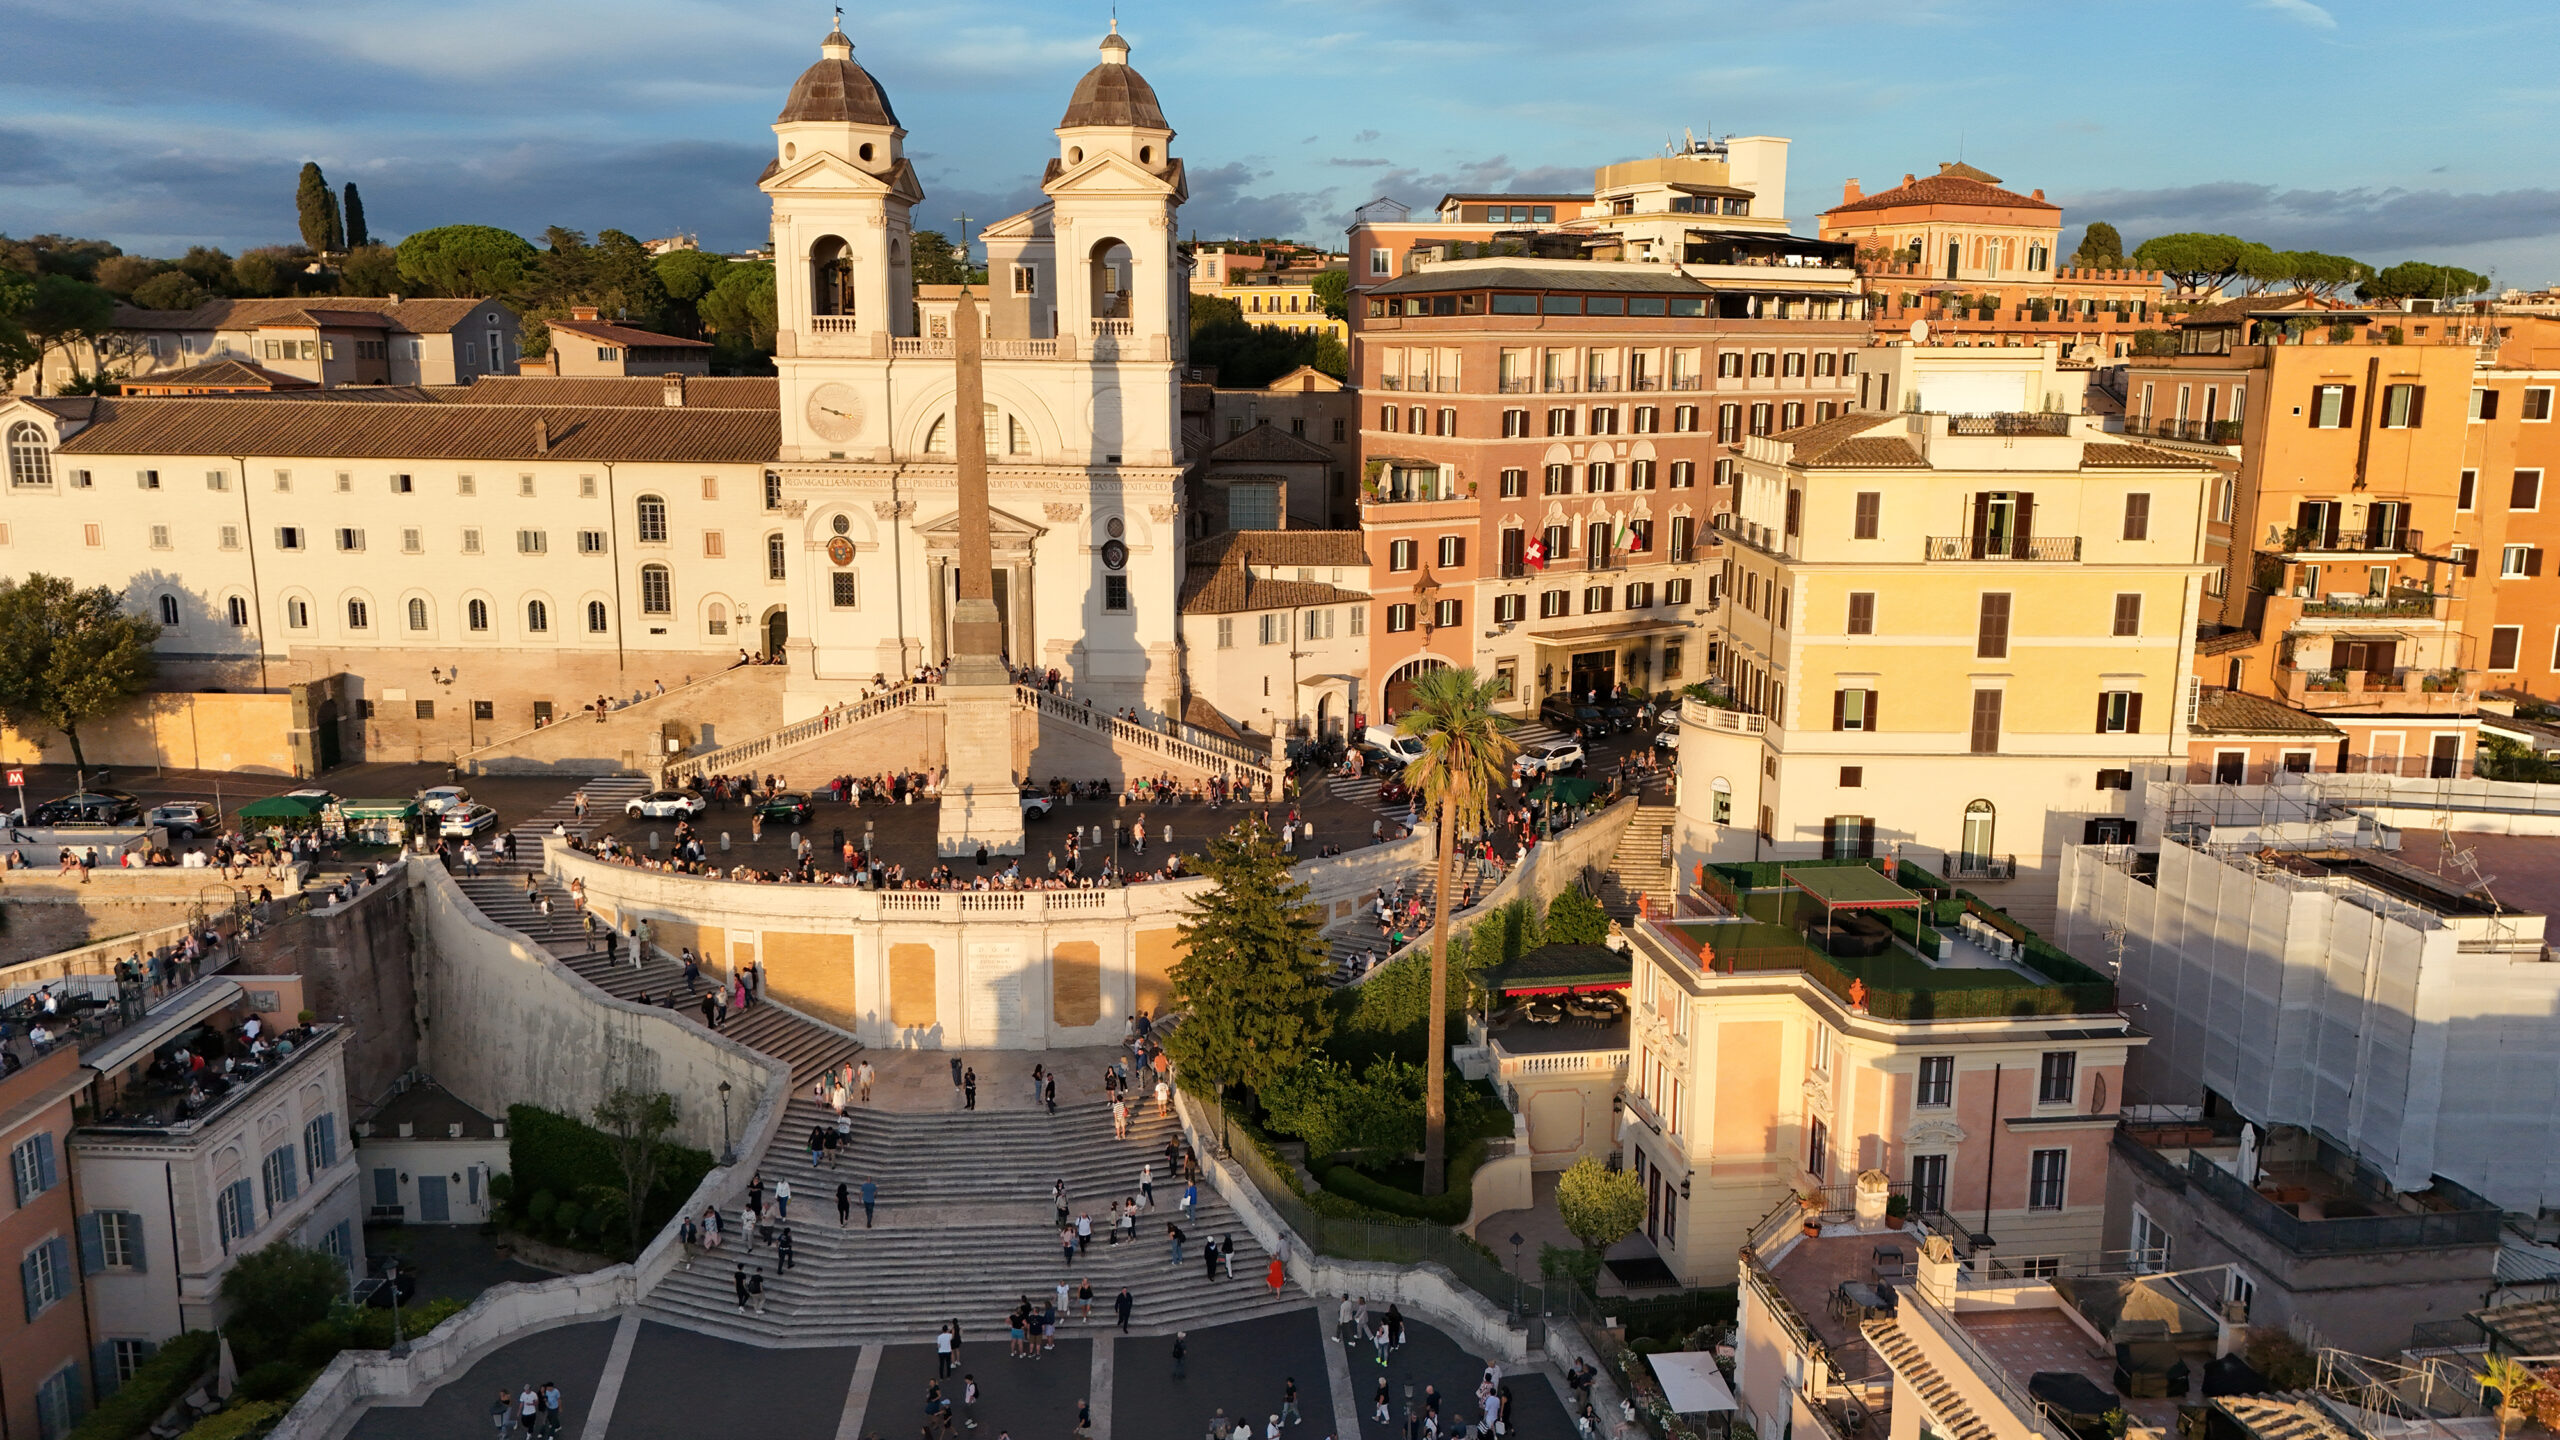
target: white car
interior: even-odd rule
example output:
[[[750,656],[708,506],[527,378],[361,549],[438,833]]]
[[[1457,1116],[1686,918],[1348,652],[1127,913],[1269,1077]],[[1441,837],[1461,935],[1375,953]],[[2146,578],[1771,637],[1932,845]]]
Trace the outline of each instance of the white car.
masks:
[[[1514,769],[1523,776],[1563,773],[1586,760],[1585,750],[1578,740],[1561,739],[1533,744],[1522,749],[1514,760]]]
[[[1410,765],[1426,752],[1425,742],[1418,736],[1403,734],[1390,727],[1370,726],[1364,731],[1362,739],[1364,745],[1377,752],[1385,759],[1399,766]]]
[[[488,806],[472,803],[448,809],[441,817],[440,834],[447,838],[470,838],[497,825],[498,814]]]
[[[633,818],[693,818],[708,810],[708,802],[702,796],[679,790],[662,790],[634,799],[626,805],[626,815]]]
[[[1048,817],[1055,807],[1054,797],[1037,791],[1023,790],[1019,796],[1024,820],[1042,819]]]
[[[423,812],[430,816],[438,816],[455,807],[470,803],[470,798],[466,789],[456,784],[429,788],[420,792],[416,798]]]

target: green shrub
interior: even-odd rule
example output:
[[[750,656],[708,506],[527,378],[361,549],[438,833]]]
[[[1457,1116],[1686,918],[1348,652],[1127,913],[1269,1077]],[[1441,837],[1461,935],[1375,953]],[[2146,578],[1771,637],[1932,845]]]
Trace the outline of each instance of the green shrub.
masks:
[[[513,1175],[506,1173],[500,1173],[488,1177],[489,1194],[494,1204],[502,1209],[511,1204],[514,1198],[514,1188]]]
[[[552,1215],[552,1231],[565,1239],[574,1239],[578,1233],[580,1223],[585,1214],[584,1208],[574,1201],[563,1201],[558,1204]]]
[[[1486,1147],[1481,1137],[1471,1137],[1460,1143],[1453,1127],[1452,1142],[1455,1148],[1448,1161],[1446,1191],[1438,1197],[1425,1197],[1345,1165],[1330,1166],[1318,1174],[1327,1192],[1341,1194],[1366,1207],[1395,1215],[1453,1226],[1464,1222],[1472,1207],[1472,1177],[1484,1158]]]
[[[1606,941],[1610,921],[1600,906],[1577,886],[1569,886],[1557,894],[1548,906],[1545,929],[1548,942],[1559,944],[1599,945]]]
[[[345,1291],[346,1271],[336,1258],[314,1248],[273,1243],[238,1259],[223,1280],[220,1293],[231,1309],[225,1329],[233,1341],[237,1358],[252,1366],[285,1357],[295,1338],[306,1328],[329,1318],[331,1307]]]
[[[234,1405],[200,1421],[185,1431],[182,1440],[249,1440],[268,1431],[291,1407],[283,1401],[272,1400]]]
[[[357,1312],[346,1331],[342,1349],[386,1350],[393,1342],[393,1315],[390,1309],[368,1307]],[[428,1333],[445,1320],[467,1308],[464,1301],[447,1297],[435,1299],[416,1306],[404,1306],[398,1316],[401,1335],[413,1340]]]
[[[605,1132],[573,1118],[533,1106],[515,1105],[508,1108],[510,1184],[515,1192],[533,1194],[536,1206],[547,1191],[557,1204],[565,1204],[564,1196],[584,1198],[591,1186],[622,1193],[626,1182],[611,1138]],[[656,1183],[644,1204],[643,1230],[653,1230],[668,1223],[715,1164],[709,1152],[669,1143],[665,1148]],[[545,1216],[528,1205],[527,1216],[540,1231]],[[588,1213],[592,1207],[579,1202],[579,1213]]]
[[[311,1377],[312,1372],[288,1359],[276,1359],[254,1366],[239,1376],[236,1393],[245,1401],[263,1401],[287,1398],[305,1386]]]
[[[526,1208],[526,1218],[535,1229],[540,1230],[548,1227],[559,1204],[557,1196],[549,1189],[535,1191]]]
[[[209,1369],[217,1353],[218,1337],[210,1331],[189,1331],[167,1341],[110,1396],[89,1412],[72,1433],[71,1440],[132,1440],[143,1433]]]

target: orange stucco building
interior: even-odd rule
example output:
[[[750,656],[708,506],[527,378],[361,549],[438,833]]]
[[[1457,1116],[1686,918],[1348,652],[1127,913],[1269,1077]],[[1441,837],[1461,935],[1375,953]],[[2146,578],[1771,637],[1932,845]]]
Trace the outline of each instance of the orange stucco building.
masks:
[[[1879,338],[1923,338],[1934,344],[2031,344],[2054,339],[2071,359],[2121,358],[2129,353],[2132,332],[2160,324],[2161,274],[2139,268],[2093,269],[2064,266],[2057,252],[2063,212],[2038,189],[2024,195],[2002,188],[1998,176],[1952,161],[1925,178],[1908,174],[1892,189],[1868,195],[1854,178],[1845,182],[1842,203],[1820,214],[1820,238],[1853,244]]]
[[[87,1266],[71,1181],[72,1098],[92,1076],[79,1065],[75,1047],[65,1043],[0,1080],[0,1150],[6,1150],[11,1174],[7,1208],[0,1211],[0,1252],[15,1266],[20,1304],[0,1304],[0,1406],[5,1406],[5,1434],[30,1440],[60,1440],[91,1403],[94,1377],[89,1374],[90,1326],[82,1276]]]
[[[2476,598],[2465,614],[2468,648],[2478,659],[2485,687],[2548,700],[2560,696],[2560,555],[2560,498],[2549,487],[2560,480],[2560,400],[2560,319],[2515,316],[2504,321],[2505,339],[2492,363],[2473,373],[2454,534],[2464,551],[2466,575],[2476,572],[2486,595]]]

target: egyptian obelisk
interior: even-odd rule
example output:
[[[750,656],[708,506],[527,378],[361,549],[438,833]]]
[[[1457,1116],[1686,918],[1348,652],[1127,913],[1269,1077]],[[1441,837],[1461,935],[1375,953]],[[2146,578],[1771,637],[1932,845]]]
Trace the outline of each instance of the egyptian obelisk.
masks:
[[[951,650],[942,685],[946,771],[939,804],[938,851],[945,859],[973,857],[982,847],[989,855],[1019,855],[1025,846],[1022,814],[1013,765],[1014,694],[1001,649],[1001,619],[994,599],[984,410],[983,343],[977,301],[964,285],[951,320],[956,376],[953,434],[959,538],[957,589],[951,624]]]

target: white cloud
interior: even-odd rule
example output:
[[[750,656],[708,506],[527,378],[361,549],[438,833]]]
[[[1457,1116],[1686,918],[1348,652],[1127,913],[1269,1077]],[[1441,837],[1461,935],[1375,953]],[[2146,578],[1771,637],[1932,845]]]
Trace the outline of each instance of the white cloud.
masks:
[[[2254,8],[2271,11],[2306,27],[2321,30],[2333,30],[2338,27],[2334,16],[2326,9],[2310,0],[2255,0]]]

